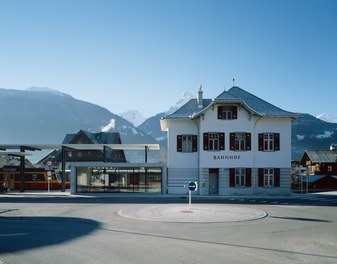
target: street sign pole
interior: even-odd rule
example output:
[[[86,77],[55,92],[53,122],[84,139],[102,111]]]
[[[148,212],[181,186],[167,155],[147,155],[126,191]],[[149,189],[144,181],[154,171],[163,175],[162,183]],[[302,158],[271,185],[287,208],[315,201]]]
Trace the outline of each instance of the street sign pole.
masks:
[[[191,195],[192,191],[196,191],[198,187],[198,186],[197,182],[191,182],[193,181],[189,182],[188,186],[189,192],[189,211],[191,211]]]

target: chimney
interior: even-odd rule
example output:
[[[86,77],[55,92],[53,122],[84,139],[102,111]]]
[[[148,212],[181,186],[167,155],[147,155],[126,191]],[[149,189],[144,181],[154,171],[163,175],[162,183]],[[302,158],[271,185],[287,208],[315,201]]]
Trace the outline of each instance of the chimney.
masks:
[[[203,95],[202,86],[200,86],[198,93],[197,101],[199,109],[200,108],[204,107],[203,106]]]

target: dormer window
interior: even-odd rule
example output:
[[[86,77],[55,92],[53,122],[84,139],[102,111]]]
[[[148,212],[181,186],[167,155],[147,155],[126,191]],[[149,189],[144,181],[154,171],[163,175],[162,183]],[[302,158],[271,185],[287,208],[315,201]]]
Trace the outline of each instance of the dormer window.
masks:
[[[227,120],[237,119],[237,106],[229,105],[219,105],[218,108],[218,119]]]

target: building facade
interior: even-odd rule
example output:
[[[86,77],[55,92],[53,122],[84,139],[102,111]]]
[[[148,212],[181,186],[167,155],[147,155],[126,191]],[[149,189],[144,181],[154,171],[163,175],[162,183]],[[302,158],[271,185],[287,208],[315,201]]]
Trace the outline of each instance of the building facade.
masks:
[[[167,131],[168,143],[167,166],[167,193],[172,194],[183,194],[187,192],[187,185],[189,181],[197,181],[199,186],[198,191],[199,195],[285,195],[290,194],[291,188],[291,120],[299,115],[281,109],[253,95],[238,87],[233,87],[229,90],[222,92],[219,96],[213,99],[203,99],[203,93],[200,87],[197,99],[192,99],[171,115],[164,117],[161,121],[161,130]]]
[[[304,153],[300,163],[302,166],[306,168],[306,174],[302,180],[303,189],[305,189],[312,192],[337,190],[337,152],[334,145],[331,145],[330,150],[306,150]]]
[[[306,150],[301,160],[301,165],[307,167],[308,173],[310,175],[332,175],[337,176],[337,152],[334,148],[330,150]]]
[[[113,162],[126,162],[125,154],[123,150],[114,150],[107,148],[103,150],[85,150],[68,149],[66,152],[66,161],[70,166],[70,162],[92,162],[96,161]],[[122,144],[120,136],[118,132],[103,132],[93,133],[81,130],[75,134],[67,134],[63,140],[62,144]],[[51,161],[56,169],[61,166],[62,156],[62,150],[58,149],[53,151],[47,155],[36,164],[41,167],[46,165],[47,161]]]

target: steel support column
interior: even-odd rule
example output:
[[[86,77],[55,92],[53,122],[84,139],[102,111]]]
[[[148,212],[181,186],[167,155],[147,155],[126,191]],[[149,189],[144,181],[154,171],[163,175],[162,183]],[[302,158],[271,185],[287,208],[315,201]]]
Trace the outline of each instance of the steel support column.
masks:
[[[146,146],[145,147],[145,163],[147,163],[148,157],[147,153],[148,154],[147,152],[149,148]]]
[[[107,147],[105,146],[103,146],[103,162],[106,163],[106,157]]]
[[[62,173],[61,190],[63,192],[65,192],[66,186],[66,174],[65,170],[66,164],[66,147],[62,146]]]
[[[20,155],[20,192],[24,192],[25,190],[25,155]],[[25,147],[21,146],[20,147],[20,152],[25,152]],[[15,179],[14,177],[14,181],[15,183]]]

